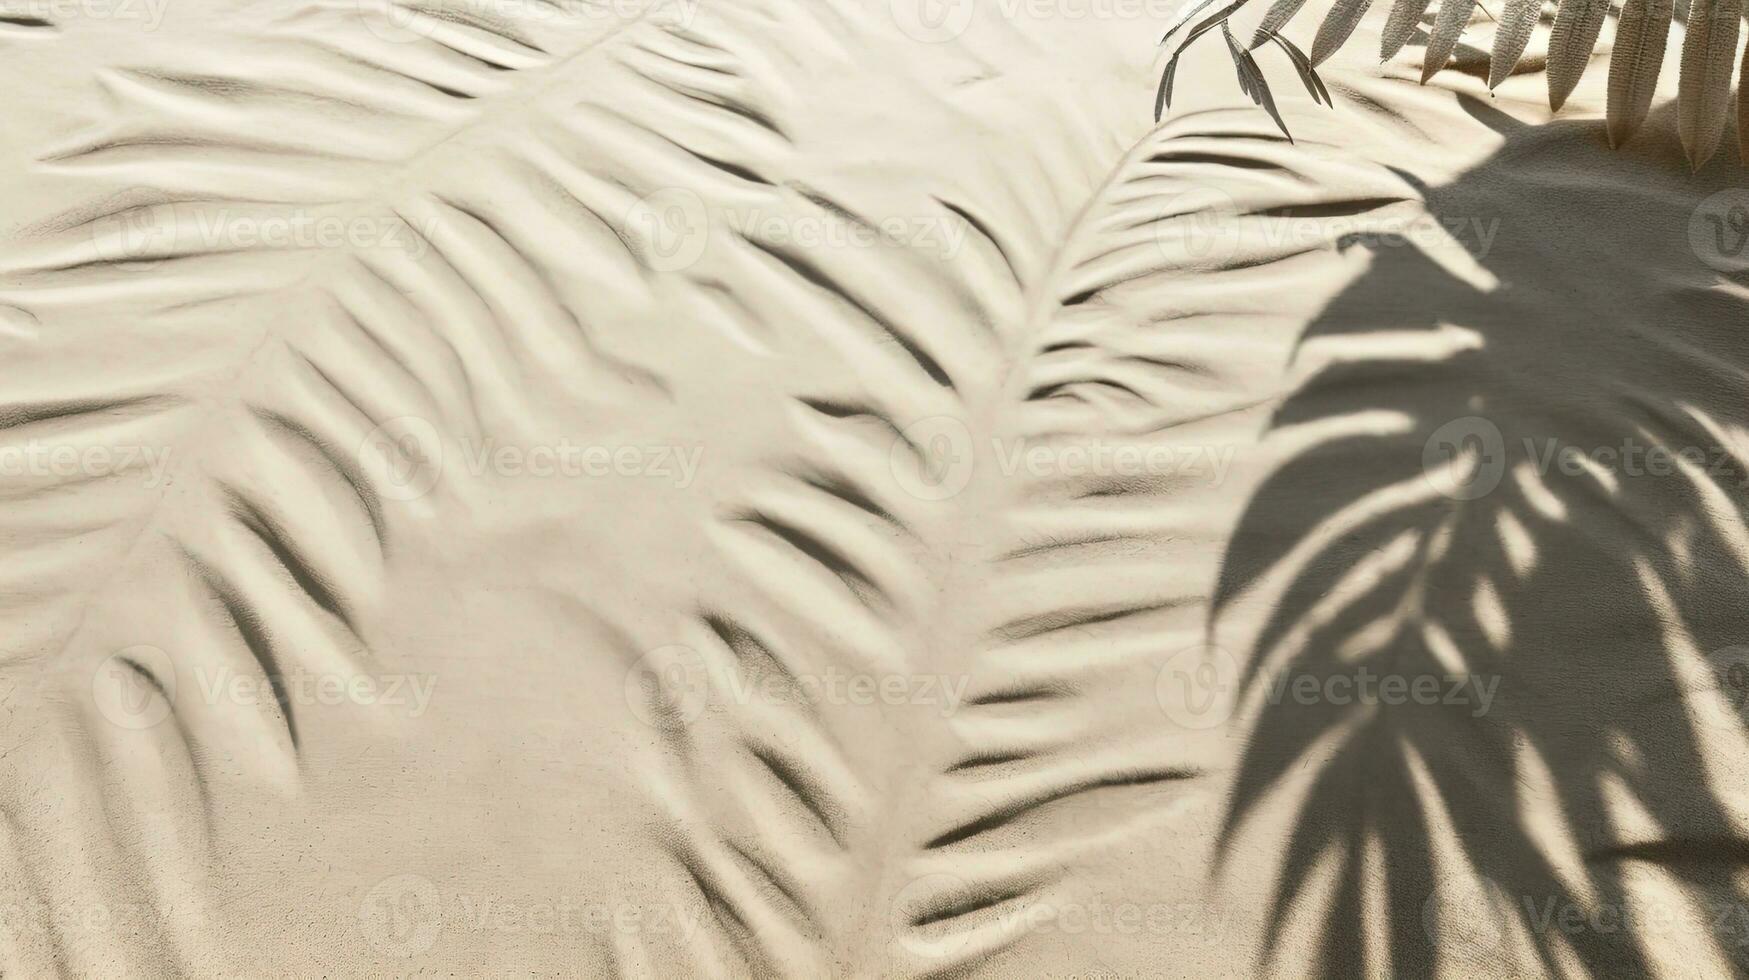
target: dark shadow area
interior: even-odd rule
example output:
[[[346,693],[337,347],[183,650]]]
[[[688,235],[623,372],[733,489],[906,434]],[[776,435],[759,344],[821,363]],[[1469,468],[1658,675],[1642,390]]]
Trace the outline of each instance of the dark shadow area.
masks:
[[[1323,440],[1284,463],[1249,502],[1223,561],[1215,617],[1323,527],[1350,522],[1293,574],[1249,655],[1251,690],[1287,675],[1463,675],[1499,679],[1491,704],[1362,704],[1266,703],[1245,751],[1221,846],[1240,847],[1245,822],[1296,772],[1316,773],[1286,849],[1270,919],[1272,940],[1297,916],[1322,916],[1319,974],[1423,976],[1458,966],[1459,949],[1433,924],[1479,912],[1441,906],[1456,884],[1434,854],[1449,847],[1466,859],[1512,938],[1528,933],[1544,970],[1561,976],[1565,954],[1596,976],[1647,976],[1650,944],[1712,942],[1740,976],[1749,972],[1749,841],[1736,836],[1719,788],[1749,772],[1740,713],[1697,704],[1697,675],[1738,704],[1749,685],[1749,659],[1729,649],[1749,643],[1749,435],[1749,353],[1749,274],[1714,270],[1691,247],[1691,222],[1749,260],[1749,212],[1695,213],[1713,192],[1749,186],[1729,132],[1718,160],[1695,176],[1674,140],[1674,105],[1654,114],[1637,146],[1611,152],[1600,120],[1528,128],[1471,99],[1466,110],[1508,138],[1504,149],[1451,184],[1426,190],[1429,209],[1501,284],[1485,294],[1404,241],[1353,242],[1374,252],[1370,271],[1325,308],[1301,339],[1470,330],[1480,343],[1438,360],[1380,357],[1325,368],[1281,405],[1269,431],[1383,410],[1409,419],[1402,431]],[[1639,909],[1627,883],[1637,864],[1663,873],[1702,916],[1664,921],[1662,909]],[[1525,814],[1542,813],[1581,856],[1575,880]],[[1389,962],[1370,961],[1362,943],[1369,905],[1386,910]],[[1333,861],[1338,881],[1329,901],[1312,902],[1308,883]],[[1705,455],[1697,467],[1652,465],[1652,447]],[[1558,922],[1567,906],[1593,913],[1579,928]],[[1610,453],[1646,446],[1637,466]],[[1638,804],[1639,823],[1623,820],[1622,798]],[[1733,759],[1728,770],[1708,762],[1707,751]]]

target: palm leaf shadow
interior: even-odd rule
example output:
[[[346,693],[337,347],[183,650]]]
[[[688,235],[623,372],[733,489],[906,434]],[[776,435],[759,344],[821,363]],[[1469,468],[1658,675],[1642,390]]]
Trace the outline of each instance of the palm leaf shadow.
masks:
[[[1660,872],[1701,909],[1745,907],[1732,817],[1708,776],[1708,751],[1743,737],[1731,712],[1696,713],[1694,697],[1704,658],[1748,640],[1744,456],[1726,434],[1749,428],[1749,344],[1740,297],[1749,273],[1714,273],[1688,244],[1698,201],[1741,180],[1736,167],[1715,166],[1690,179],[1673,148],[1655,164],[1607,150],[1598,123],[1492,124],[1508,138],[1499,152],[1449,185],[1426,190],[1428,209],[1501,284],[1486,294],[1401,240],[1373,240],[1371,269],[1323,310],[1299,342],[1332,337],[1351,343],[1460,327],[1479,338],[1466,351],[1434,361],[1388,356],[1324,367],[1278,408],[1269,433],[1365,411],[1395,411],[1409,420],[1405,431],[1325,440],[1280,465],[1249,502],[1226,553],[1212,612],[1218,618],[1319,529],[1341,521],[1346,529],[1296,568],[1257,635],[1244,684],[1253,695],[1295,674],[1498,677],[1493,704],[1306,704],[1264,697],[1244,753],[1219,846],[1230,855],[1254,817],[1301,766],[1315,772],[1286,845],[1264,949],[1274,949],[1300,906],[1316,916],[1323,973],[1425,975],[1453,966],[1461,942],[1442,925],[1463,919],[1435,851],[1459,852],[1508,933],[1521,935],[1544,973],[1576,960],[1595,976],[1653,973],[1647,929],[1550,926],[1548,908],[1634,910],[1633,865]],[[1423,451],[1445,424],[1483,418],[1501,437],[1470,462],[1470,476],[1501,478],[1484,494],[1389,493],[1429,487]],[[1646,463],[1563,472],[1558,453],[1633,445],[1705,451],[1704,465],[1653,473]],[[1562,863],[1527,826],[1526,810],[1551,811],[1583,861]],[[1383,942],[1362,943],[1369,890],[1383,891]],[[1301,906],[1321,862],[1338,867],[1329,901]],[[1749,970],[1749,954],[1727,930],[1709,936],[1725,960]],[[1621,820],[1623,789],[1655,830]]]

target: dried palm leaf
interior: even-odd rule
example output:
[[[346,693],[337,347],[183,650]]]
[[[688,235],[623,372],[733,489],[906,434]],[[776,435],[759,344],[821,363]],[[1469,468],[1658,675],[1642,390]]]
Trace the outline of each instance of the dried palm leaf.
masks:
[[[1266,39],[1275,44],[1287,54],[1300,75],[1302,82],[1315,102],[1333,107],[1334,104],[1328,90],[1307,55],[1290,40],[1279,34],[1271,32]]]
[[[1738,131],[1740,147],[1740,159],[1749,161],[1749,101],[1743,94],[1745,87],[1749,85],[1749,51],[1746,51],[1739,80],[1738,121]]]
[[[1252,98],[1253,102],[1263,107],[1291,143],[1292,137],[1279,112],[1265,78],[1251,53],[1237,44],[1226,22],[1222,22],[1221,27],[1223,38],[1233,59],[1241,90]]]
[[[1155,106],[1155,122],[1160,120],[1165,109],[1170,107],[1172,89],[1178,65],[1183,54],[1200,37],[1217,26],[1223,26],[1227,16],[1241,5],[1236,3],[1207,17],[1189,32],[1169,60],[1165,69],[1157,92]],[[1179,28],[1175,27],[1168,33],[1168,37]]]
[[[1662,66],[1674,9],[1672,0],[1627,0],[1617,29],[1610,71],[1608,99],[1608,133],[1612,145],[1618,146],[1630,139],[1647,116]]]
[[[1347,40],[1372,4],[1372,0],[1338,0],[1321,25],[1315,38],[1311,55],[1312,65],[1320,64],[1337,51]]]
[[[1696,168],[1705,164],[1716,151],[1722,135],[1743,10],[1742,0],[1695,0],[1690,12],[1682,58],[1679,94],[1679,133],[1687,157]]]
[[[1658,82],[1672,19],[1687,21],[1680,82],[1680,129],[1685,153],[1695,166],[1703,165],[1715,152],[1722,136],[1745,0],[1695,0],[1690,11],[1687,0],[1626,0],[1617,34],[1608,87],[1608,131],[1613,146],[1628,140],[1645,120]],[[1547,70],[1550,106],[1558,111],[1575,89],[1589,64],[1612,0],[1560,0],[1550,40]],[[1328,103],[1329,96],[1311,69],[1330,58],[1351,36],[1373,0],[1337,0],[1318,28],[1310,56],[1302,59],[1280,32],[1304,5],[1303,0],[1275,0],[1252,36],[1251,49],[1273,41],[1287,53],[1315,101]],[[1493,45],[1487,85],[1495,88],[1513,73],[1543,12],[1543,0],[1508,0]],[[1450,61],[1477,0],[1442,1],[1429,34],[1422,71],[1424,84]],[[1381,32],[1380,56],[1387,60],[1401,51],[1422,27],[1431,0],[1395,0]],[[1200,21],[1167,64],[1156,99],[1156,119],[1168,107],[1174,74],[1185,45],[1218,24],[1230,38],[1229,18],[1250,0],[1236,0]],[[1270,113],[1285,134],[1287,129],[1270,101],[1254,59],[1243,61],[1234,55],[1242,88]],[[1201,0],[1162,39],[1163,44],[1216,0]],[[1743,158],[1749,161],[1749,136],[1742,136]],[[1741,104],[1739,118],[1749,120]],[[1749,80],[1748,62],[1741,70]]]
[[[1275,0],[1262,21],[1256,29],[1249,45],[1251,49],[1259,48],[1284,27],[1299,11],[1304,6],[1305,0]]]
[[[1550,40],[1548,77],[1550,107],[1559,110],[1579,81],[1588,63],[1610,5],[1609,0],[1561,0]]]
[[[1522,57],[1543,8],[1543,0],[1509,0],[1499,22],[1491,55],[1489,87],[1495,88],[1510,75]]]
[[[1397,0],[1388,17],[1381,36],[1380,59],[1387,60],[1396,55],[1414,35],[1424,17],[1430,0]]]
[[[1445,0],[1440,5],[1424,58],[1421,81],[1426,82],[1448,62],[1475,6],[1476,0]]]

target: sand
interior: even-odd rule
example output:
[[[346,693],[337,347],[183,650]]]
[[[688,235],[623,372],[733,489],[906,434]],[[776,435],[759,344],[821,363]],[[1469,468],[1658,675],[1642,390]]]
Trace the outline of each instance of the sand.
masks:
[[[1607,44],[1559,115],[1546,108],[1546,18],[1519,73],[1488,92],[1489,16],[1476,12],[1453,65],[1419,85],[1425,36],[1379,64],[1380,8],[1322,73],[1335,107],[1314,105],[1280,50],[1257,55],[1294,143],[1240,93],[1217,35],[1187,54],[1165,122],[1150,111],[1172,4],[827,0],[618,4],[112,3],[8,8],[0,23],[9,102],[0,211],[0,545],[0,963],[11,976],[789,976],[1722,975],[1744,971],[1749,559],[1746,180],[1728,152],[1692,173],[1676,136],[1677,27],[1650,122],[1619,151],[1604,138]],[[1308,48],[1323,3],[1287,32]]]

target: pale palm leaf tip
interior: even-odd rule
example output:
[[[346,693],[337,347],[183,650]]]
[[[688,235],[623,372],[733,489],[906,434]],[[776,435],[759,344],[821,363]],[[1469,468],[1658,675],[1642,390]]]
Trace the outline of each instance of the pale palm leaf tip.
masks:
[[[1717,151],[1731,106],[1731,68],[1738,67],[1740,91],[1749,81],[1749,51],[1739,67],[1736,58],[1746,0],[1694,0],[1685,35],[1679,86],[1679,129],[1685,154],[1695,169],[1705,165]],[[1675,8],[1674,0],[1626,0],[1622,8],[1609,69],[1606,127],[1613,147],[1631,140],[1647,116],[1659,78]],[[1288,133],[1250,50],[1272,41],[1287,54],[1315,102],[1333,105],[1314,69],[1343,48],[1373,0],[1337,0],[1319,25],[1309,57],[1303,55],[1280,33],[1304,6],[1304,0],[1274,0],[1245,49],[1228,40],[1242,89]],[[1611,0],[1560,0],[1550,38],[1547,70],[1549,105],[1558,112],[1584,75],[1611,8]],[[1494,89],[1512,75],[1524,54],[1543,9],[1543,0],[1507,0],[1491,48],[1488,86]],[[1478,0],[1447,0],[1440,4],[1428,37],[1422,71],[1423,84],[1446,66]],[[1170,106],[1172,84],[1181,55],[1197,38],[1218,26],[1230,40],[1228,20],[1251,0],[1235,0],[1201,20],[1183,36],[1163,72],[1155,104],[1157,122]],[[1413,39],[1425,19],[1431,0],[1394,0],[1381,33],[1380,56],[1389,61]],[[1739,158],[1749,163],[1749,107],[1738,99]],[[1160,39],[1163,46],[1216,1],[1200,0]]]

